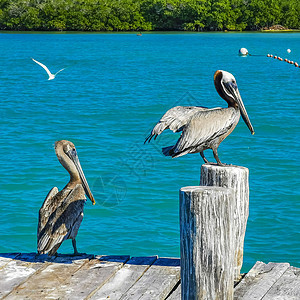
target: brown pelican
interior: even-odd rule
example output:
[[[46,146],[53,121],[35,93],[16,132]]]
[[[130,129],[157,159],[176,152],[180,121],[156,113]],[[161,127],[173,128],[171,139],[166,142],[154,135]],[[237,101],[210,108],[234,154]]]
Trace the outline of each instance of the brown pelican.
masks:
[[[72,239],[72,242],[74,250],[74,256],[79,254],[76,247],[76,237],[83,218],[83,210],[86,200],[85,193],[94,205],[96,203],[91,192],[80,164],[74,144],[72,142],[65,140],[55,142],[55,151],[59,161],[70,174],[70,182],[59,192],[57,187],[52,188],[39,211],[39,218],[37,238],[38,238],[38,244],[37,246],[39,254],[47,254],[50,256],[55,255],[62,242],[67,239]]]
[[[205,157],[203,151],[207,149],[212,149],[213,153],[218,165],[223,165],[218,156],[217,149],[220,144],[233,130],[237,124],[241,115],[253,135],[254,131],[241,98],[234,76],[227,71],[217,70],[214,75],[214,81],[215,87],[218,93],[228,104],[228,108],[217,108],[189,107],[177,106],[167,111],[153,129],[148,137],[146,138],[145,143],[150,141],[154,136],[154,139],[166,129],[170,129],[174,132],[178,132],[183,131],[176,144],[173,146],[163,148],[162,151],[165,156],[178,157],[190,153],[198,153],[198,151],[206,164],[208,161]]]

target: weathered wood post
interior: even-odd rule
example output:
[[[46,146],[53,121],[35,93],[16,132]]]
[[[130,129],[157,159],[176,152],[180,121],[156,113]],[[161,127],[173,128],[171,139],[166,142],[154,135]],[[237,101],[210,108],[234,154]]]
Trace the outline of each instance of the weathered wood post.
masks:
[[[181,244],[181,281],[182,299],[191,300],[197,299],[206,300],[233,300],[234,279],[239,279],[243,258],[243,246],[247,220],[249,211],[249,189],[248,178],[249,172],[247,168],[234,166],[221,166],[205,164],[201,168],[201,175],[200,186],[194,187],[185,187],[180,190],[180,222]]]
[[[244,240],[247,221],[249,213],[249,171],[247,168],[238,166],[220,166],[208,164],[201,165],[201,169],[200,186],[216,186],[228,188],[232,188],[234,191],[233,203],[234,209],[234,215],[232,221],[234,225],[235,233],[234,231],[235,241],[235,280],[238,280],[240,276],[240,272],[243,262],[243,256]]]
[[[232,189],[219,187],[196,186],[182,188],[180,191],[180,229],[181,251],[181,296],[183,300],[233,300],[235,256],[234,258],[234,224],[232,221],[234,213],[234,208],[232,199],[234,194]]]

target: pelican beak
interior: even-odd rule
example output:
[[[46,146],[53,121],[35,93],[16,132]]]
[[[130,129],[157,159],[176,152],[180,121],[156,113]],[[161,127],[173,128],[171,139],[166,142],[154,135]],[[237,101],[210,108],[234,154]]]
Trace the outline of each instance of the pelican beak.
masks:
[[[90,189],[84,174],[78,157],[75,148],[73,151],[73,149],[67,152],[67,154],[73,162],[79,174],[82,184],[82,185],[87,196],[91,201],[94,206],[96,203]]]
[[[244,121],[251,132],[252,135],[254,135],[254,129],[251,123],[244,105],[237,86],[235,83],[228,83],[226,86],[230,93],[233,97],[236,103],[237,103],[240,110],[241,115]]]

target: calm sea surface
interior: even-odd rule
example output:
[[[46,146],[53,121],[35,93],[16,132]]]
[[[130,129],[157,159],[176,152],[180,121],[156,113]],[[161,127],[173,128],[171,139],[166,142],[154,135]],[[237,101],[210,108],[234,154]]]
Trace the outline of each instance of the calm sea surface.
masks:
[[[56,140],[65,139],[73,141],[76,146],[83,169],[97,202],[94,207],[88,200],[85,210],[85,217],[79,231],[77,242],[79,251],[97,254],[129,254],[133,256],[155,255],[179,257],[179,207],[178,190],[183,186],[198,185],[201,161],[199,154],[189,155],[172,160],[163,156],[160,149],[175,142],[179,135],[167,131],[154,143],[142,145],[152,127],[169,108],[178,105],[227,106],[214,90],[213,75],[217,69],[227,70],[235,75],[241,95],[256,133],[253,137],[242,120],[233,132],[220,146],[219,155],[222,162],[244,166],[250,169],[250,211],[245,241],[243,270],[247,271],[258,260],[290,263],[300,268],[300,192],[299,187],[300,105],[300,69],[286,63],[265,57],[269,53],[300,62],[300,33],[271,34],[253,33],[145,34],[141,37],[131,34],[44,34],[0,33],[0,170],[0,252],[36,252],[36,234],[38,211],[50,189],[55,186],[62,190],[70,177],[57,160],[53,147]],[[32,61],[31,57],[46,64],[53,73],[67,66],[54,80],[48,82],[46,72]],[[239,57],[237,53],[240,47],[246,47],[250,53],[264,56]],[[61,247],[60,252],[73,252],[71,242],[67,241]],[[207,149],[207,157],[213,162],[212,152]],[[287,53],[289,47],[293,52]]]

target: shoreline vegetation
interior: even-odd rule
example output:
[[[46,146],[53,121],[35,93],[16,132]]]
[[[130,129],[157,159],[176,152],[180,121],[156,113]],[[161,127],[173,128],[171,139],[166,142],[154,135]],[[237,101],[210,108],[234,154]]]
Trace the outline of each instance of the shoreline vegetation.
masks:
[[[196,32],[211,31],[253,31],[276,32],[291,32],[300,30],[300,0],[294,0],[174,0],[45,0],[0,0],[0,30],[6,31],[85,31],[98,32],[109,31],[192,31]]]

